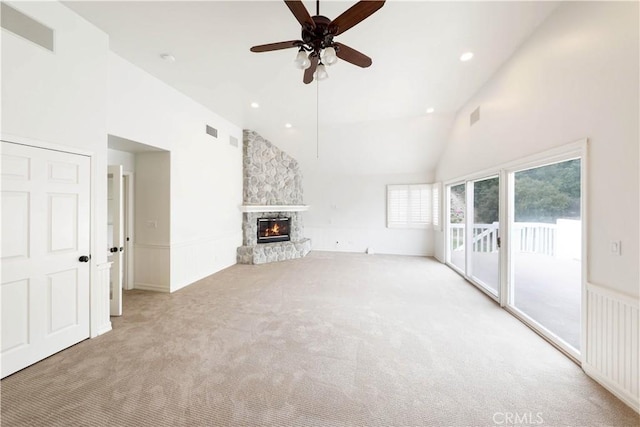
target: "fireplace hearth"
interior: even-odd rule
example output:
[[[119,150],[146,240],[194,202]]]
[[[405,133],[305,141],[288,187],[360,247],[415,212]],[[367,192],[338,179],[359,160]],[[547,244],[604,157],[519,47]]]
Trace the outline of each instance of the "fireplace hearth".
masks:
[[[286,241],[290,241],[290,218],[257,218],[257,244],[265,243],[269,243]]]

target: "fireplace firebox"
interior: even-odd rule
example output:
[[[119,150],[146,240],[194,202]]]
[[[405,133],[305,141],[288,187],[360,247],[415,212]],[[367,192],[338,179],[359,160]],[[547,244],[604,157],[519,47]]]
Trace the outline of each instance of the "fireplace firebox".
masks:
[[[290,241],[290,218],[257,218],[257,243],[270,243],[275,242]]]

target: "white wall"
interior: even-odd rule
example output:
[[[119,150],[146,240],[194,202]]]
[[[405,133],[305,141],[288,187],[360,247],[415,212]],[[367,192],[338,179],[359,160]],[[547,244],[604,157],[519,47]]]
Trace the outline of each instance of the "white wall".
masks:
[[[386,229],[386,184],[413,184],[433,182],[434,174],[433,165],[439,154],[427,141],[432,140],[443,140],[447,137],[448,123],[452,121],[452,116],[430,117],[425,116],[405,120],[393,119],[352,123],[320,124],[319,139],[309,138],[307,133],[296,128],[288,129],[280,140],[269,140],[299,161],[303,176],[304,203],[310,205],[309,211],[304,213],[305,235],[311,238],[313,250],[364,252],[369,246],[377,253],[429,256],[433,255],[433,234],[431,230],[417,229]],[[414,134],[426,135],[423,142],[415,142]]]
[[[109,56],[108,130],[110,134],[170,151],[171,172],[170,187],[170,255],[170,290],[174,291],[236,262],[236,249],[242,242],[240,206],[242,202],[242,130],[236,126],[111,52]],[[205,133],[206,124],[218,129],[218,138],[213,138]],[[229,136],[237,137],[239,147],[234,147],[229,144]]]
[[[108,161],[108,165],[123,165],[123,172],[135,172],[135,167],[136,157],[135,153],[112,149],[108,149],[107,152]]]
[[[92,210],[92,295],[97,295],[97,265],[107,261],[107,142],[106,119],[108,40],[106,35],[58,2],[6,2],[11,6],[54,30],[55,48],[52,52],[2,29],[2,139],[32,141],[38,144],[51,144],[70,151],[79,150],[92,156]],[[96,334],[96,327],[105,330],[104,325],[110,319],[97,319],[92,315],[92,335]]]
[[[376,253],[414,255],[431,255],[433,250],[431,229],[391,229],[386,227],[386,184],[415,184],[431,182],[431,177],[427,174],[359,175],[349,175],[327,174],[322,170],[309,170],[304,176],[303,182],[305,194],[305,202],[311,206],[310,210],[304,213],[305,235],[312,239],[313,250],[343,251],[348,252],[365,252],[368,248]]]
[[[588,281],[635,297],[639,295],[639,173],[639,82],[638,2],[581,2],[562,4],[482,89],[478,94],[461,109],[454,124],[447,146],[437,168],[437,180],[452,179],[584,138],[588,138]],[[611,240],[622,240],[622,256],[610,254],[609,244]],[[469,127],[469,114],[480,105],[481,119],[473,127]],[[437,254],[440,258],[443,253],[442,233],[437,232]]]
[[[134,260],[134,288],[141,289],[167,292],[171,292],[171,245],[171,157],[169,152],[150,152],[135,154],[135,167],[136,171],[134,195]]]

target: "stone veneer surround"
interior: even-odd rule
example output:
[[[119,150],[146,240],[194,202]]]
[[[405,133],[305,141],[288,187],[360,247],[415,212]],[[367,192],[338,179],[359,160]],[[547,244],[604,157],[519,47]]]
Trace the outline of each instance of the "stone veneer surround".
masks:
[[[302,175],[297,161],[252,130],[246,130],[242,133],[244,137],[243,152],[243,200],[245,205],[302,205],[303,194],[302,189]]]
[[[237,249],[237,262],[243,264],[258,264],[304,257],[311,250],[311,240],[304,237],[304,230],[301,212],[279,212],[276,206],[289,205],[301,205],[303,200],[302,185],[302,176],[297,161],[252,130],[244,130],[243,135],[243,199],[245,205],[261,205],[274,206],[274,212],[243,212],[243,245]],[[259,244],[257,242],[257,218],[276,218],[279,217],[291,217],[290,241]]]

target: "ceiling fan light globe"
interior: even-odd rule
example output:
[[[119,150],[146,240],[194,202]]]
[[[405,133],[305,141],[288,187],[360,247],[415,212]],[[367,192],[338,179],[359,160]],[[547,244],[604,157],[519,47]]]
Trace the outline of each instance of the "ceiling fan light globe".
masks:
[[[330,66],[336,63],[338,59],[335,49],[333,47],[329,47],[323,50],[323,63]]]
[[[309,67],[310,65],[310,61],[307,56],[305,52],[301,50],[302,51],[299,51],[294,61],[295,66],[300,69],[305,69]]]
[[[328,78],[328,74],[326,70],[324,65],[322,64],[323,63],[319,64],[314,74],[316,80],[320,81],[325,79]]]

